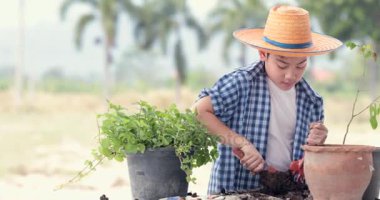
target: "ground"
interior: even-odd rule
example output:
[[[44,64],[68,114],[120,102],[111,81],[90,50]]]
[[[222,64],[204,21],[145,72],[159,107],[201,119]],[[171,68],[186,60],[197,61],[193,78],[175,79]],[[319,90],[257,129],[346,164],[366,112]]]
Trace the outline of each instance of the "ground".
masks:
[[[1,92],[0,96],[2,103],[0,107],[0,149],[1,153],[0,160],[0,200],[46,199],[51,200],[82,199],[98,199],[102,194],[106,194],[110,200],[132,199],[126,163],[106,162],[93,173],[79,182],[67,186],[63,189],[55,191],[55,187],[65,182],[81,169],[85,160],[90,158],[90,150],[96,146],[95,136],[97,132],[96,115],[104,111],[104,104],[99,96],[88,94],[52,94],[40,93],[27,97],[22,108],[16,109],[12,102],[12,95],[8,92]],[[329,97],[325,99],[326,109],[326,125],[329,129],[329,135],[327,143],[341,143],[345,129],[351,110],[352,100],[347,98]],[[112,97],[113,102],[131,106],[131,104],[142,98],[161,107],[167,106],[174,98],[174,92],[162,90],[146,93],[128,92]],[[367,112],[363,116],[354,122],[346,143],[355,144],[364,144],[380,146],[380,137],[379,130],[371,131],[366,119]],[[197,184],[190,184],[189,191],[196,192],[201,195],[206,194],[211,165],[211,163],[193,171],[197,180]],[[180,107],[185,108],[190,106],[195,98],[195,93],[185,90]],[[359,109],[369,102],[365,100],[359,103]]]

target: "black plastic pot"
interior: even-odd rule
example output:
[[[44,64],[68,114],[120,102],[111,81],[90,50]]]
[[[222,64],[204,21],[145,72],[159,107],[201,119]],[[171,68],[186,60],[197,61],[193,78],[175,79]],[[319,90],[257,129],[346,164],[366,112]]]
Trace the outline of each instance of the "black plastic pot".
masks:
[[[377,149],[373,151],[373,155],[374,171],[372,175],[371,181],[365,192],[363,196],[363,200],[379,200],[380,198],[380,148],[378,147]]]
[[[188,188],[188,184],[186,180],[186,174],[180,167],[180,162],[178,158],[175,154],[174,148],[170,147],[165,148],[148,149],[143,153],[127,154],[127,160],[131,185],[133,199],[144,200],[157,200],[161,198],[175,196],[186,196]]]

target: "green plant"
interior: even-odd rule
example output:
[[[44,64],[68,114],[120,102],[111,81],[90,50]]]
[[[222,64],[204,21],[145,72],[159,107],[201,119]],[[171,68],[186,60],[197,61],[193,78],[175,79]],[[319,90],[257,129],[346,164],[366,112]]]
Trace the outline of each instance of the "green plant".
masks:
[[[375,103],[371,104],[369,109],[370,113],[370,119],[369,117],[370,123],[373,129],[376,129],[378,127],[378,123],[377,118],[380,114],[380,104],[376,104]]]
[[[188,109],[184,112],[180,112],[174,104],[167,109],[162,111],[144,101],[139,101],[139,112],[132,114],[127,114],[125,109],[122,106],[113,104],[109,102],[109,111],[98,116],[99,133],[98,137],[99,143],[98,148],[93,150],[94,161],[89,160],[85,161],[85,167],[73,178],[66,183],[67,184],[77,181],[95,169],[105,158],[122,162],[125,158],[127,153],[142,153],[148,148],[174,147],[175,151],[181,162],[181,167],[186,173],[188,182],[195,182],[195,178],[192,175],[192,169],[203,165],[216,159],[217,155],[217,138],[208,134],[207,129],[196,119],[196,113]],[[65,184],[58,187],[62,188]]]
[[[356,105],[359,95],[361,91],[360,88],[360,83],[356,92],[355,101],[354,99],[351,115],[351,117],[347,125],[346,130],[343,141],[343,144],[345,144],[346,138],[349,131],[349,128],[354,118],[362,113],[368,109],[370,113],[369,121],[371,125],[372,128],[375,129],[378,127],[378,123],[377,119],[380,114],[380,103],[378,102],[380,99],[380,95],[374,98],[370,104],[363,109],[358,112],[356,112]],[[377,60],[377,54],[373,49],[371,45],[360,45],[350,41],[346,42],[346,46],[352,50],[352,49],[359,48],[359,49],[362,54],[366,59],[371,58],[376,62]],[[366,71],[364,67],[363,69],[362,80],[365,78]]]

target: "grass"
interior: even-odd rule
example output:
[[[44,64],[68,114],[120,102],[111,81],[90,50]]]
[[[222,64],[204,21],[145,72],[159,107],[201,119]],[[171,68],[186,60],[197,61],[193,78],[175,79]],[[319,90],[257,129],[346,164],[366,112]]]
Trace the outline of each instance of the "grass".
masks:
[[[86,113],[69,113],[65,112],[49,113],[42,113],[30,112],[28,113],[4,113],[0,114],[0,121],[3,123],[0,126],[0,134],[2,139],[0,141],[0,147],[2,154],[0,158],[0,163],[2,163],[0,172],[4,173],[11,168],[27,163],[33,162],[37,148],[41,146],[52,145],[58,145],[65,141],[76,141],[85,146],[90,146],[92,139],[96,133],[96,126],[95,115],[90,112]]]
[[[105,104],[99,95],[84,93],[38,93],[33,96],[25,96],[24,106],[17,108],[13,105],[11,92],[0,92],[0,98],[3,102],[0,106],[0,149],[1,153],[0,160],[0,176],[9,186],[5,185],[11,191],[22,190],[19,188],[30,188],[25,194],[33,194],[35,184],[39,184],[43,179],[46,183],[40,186],[40,195],[47,194],[53,195],[45,198],[38,196],[42,199],[64,199],[64,195],[50,192],[55,185],[63,182],[74,175],[76,171],[82,169],[84,160],[90,158],[90,151],[95,145],[95,137],[97,133],[96,115],[105,111]],[[109,194],[123,193],[119,195],[126,197],[125,188],[129,189],[128,182],[119,187],[115,182],[127,182],[127,171],[125,164],[111,163],[106,163],[105,167],[101,168],[93,175],[79,184],[69,188],[65,193],[67,198],[72,198],[72,195],[81,195],[85,198],[95,194],[100,196],[109,184]],[[336,97],[328,95],[325,99],[325,123],[329,130],[328,143],[341,143],[347,122],[350,115],[353,99],[342,96]],[[136,91],[127,91],[113,96],[110,100],[114,103],[123,105],[132,111],[135,103],[141,99],[149,102],[159,107],[166,107],[174,102],[175,96],[172,90],[158,89],[153,91],[142,92]],[[353,122],[347,143],[364,144],[380,146],[380,135],[379,130],[373,131],[367,121],[368,113],[366,112]],[[195,176],[198,180],[197,184],[190,185],[190,190],[200,193],[206,192],[211,164],[194,170]],[[184,88],[181,102],[178,106],[182,108],[189,108],[196,98],[197,93]],[[360,99],[358,109],[365,106],[369,99],[365,97]],[[29,174],[37,174],[39,178],[32,182]],[[23,177],[18,183],[14,177]],[[16,187],[12,186],[11,182],[17,182]],[[53,198],[53,196],[62,196],[62,198]],[[16,193],[8,196],[14,197]]]
[[[9,92],[2,92],[0,96],[4,101],[0,108],[0,134],[2,139],[0,141],[0,148],[3,156],[0,157],[0,163],[5,163],[0,166],[0,171],[3,175],[5,170],[11,166],[19,164],[33,158],[33,149],[38,146],[59,144],[66,140],[71,140],[76,141],[85,146],[90,146],[93,139],[97,132],[96,119],[96,114],[101,113],[104,108],[104,103],[98,95],[71,93],[40,93],[36,94],[32,101],[26,100],[24,106],[17,110],[12,107],[11,101],[11,96]],[[343,135],[351,110],[351,100],[343,97],[327,97],[325,100],[326,124],[330,130],[330,134]],[[151,102],[160,107],[165,107],[174,102],[174,92],[166,90],[158,90],[145,93],[140,93],[136,91],[129,91],[125,93],[114,96],[111,101],[117,103],[133,108],[133,103],[141,99]],[[360,132],[372,132],[366,118],[369,114],[365,113],[354,121],[351,130],[353,136]],[[196,93],[185,89],[182,105],[183,108],[190,106],[196,97]],[[368,98],[364,98],[359,103],[358,108],[364,107],[369,100]],[[336,137],[336,141],[330,141],[339,143],[339,137]]]
[[[3,154],[0,158],[0,175],[4,175],[11,169],[26,163],[33,161],[36,148],[43,146],[49,146],[60,145],[66,141],[74,141],[85,147],[90,152],[91,146],[94,146],[94,138],[98,132],[97,128],[96,115],[102,113],[106,109],[105,105],[100,96],[88,94],[68,93],[38,93],[31,99],[26,98],[23,106],[16,108],[12,103],[12,96],[10,92],[2,92],[0,95],[4,102],[0,105],[0,150]],[[166,107],[174,102],[174,92],[166,90],[156,90],[152,92],[142,93],[135,91],[130,91],[113,97],[110,100],[114,103],[123,105],[131,110],[134,108],[134,104],[141,99],[151,102],[159,107]],[[185,108],[190,107],[196,96],[188,90],[183,90],[183,100],[179,107]]]

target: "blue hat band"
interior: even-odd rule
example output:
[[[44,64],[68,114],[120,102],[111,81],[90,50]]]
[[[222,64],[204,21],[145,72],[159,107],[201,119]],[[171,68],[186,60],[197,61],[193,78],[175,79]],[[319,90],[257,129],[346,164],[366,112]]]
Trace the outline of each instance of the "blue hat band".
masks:
[[[312,46],[312,42],[301,43],[295,44],[291,44],[278,42],[274,40],[269,39],[269,38],[265,36],[264,35],[263,40],[266,42],[275,46],[287,49],[300,49],[307,48]]]

